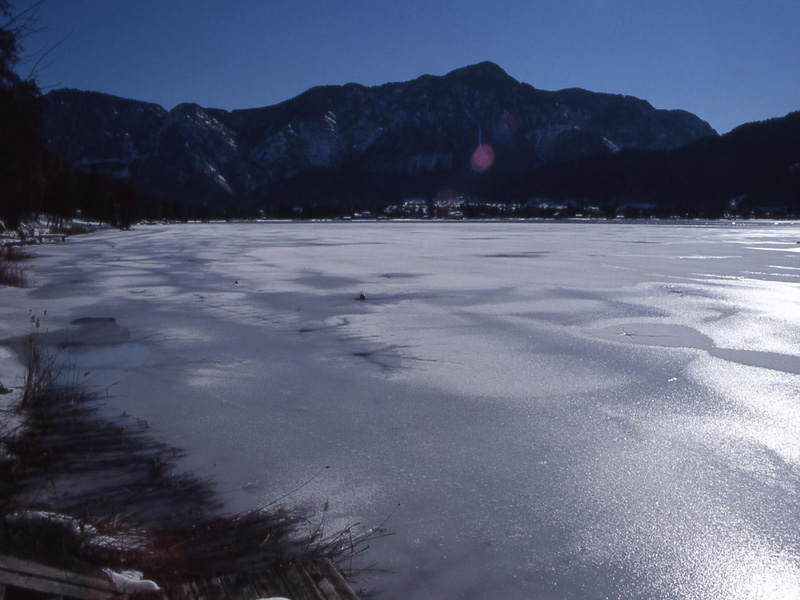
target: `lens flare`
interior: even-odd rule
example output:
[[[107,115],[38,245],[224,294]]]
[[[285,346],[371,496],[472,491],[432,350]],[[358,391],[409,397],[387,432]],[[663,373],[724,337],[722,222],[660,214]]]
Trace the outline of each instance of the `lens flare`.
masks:
[[[486,144],[481,144],[474,152],[471,159],[471,166],[473,170],[479,173],[483,173],[491,167],[495,159],[495,153],[492,147]]]

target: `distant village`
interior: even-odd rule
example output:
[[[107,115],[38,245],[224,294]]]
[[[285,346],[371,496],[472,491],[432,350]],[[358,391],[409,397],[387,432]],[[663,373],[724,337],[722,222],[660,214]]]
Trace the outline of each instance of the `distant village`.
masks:
[[[285,207],[281,210],[268,212],[260,211],[258,216],[262,218],[281,219],[330,219],[353,220],[426,219],[450,220],[473,219],[678,219],[707,218],[707,214],[675,214],[656,204],[648,203],[630,203],[604,206],[573,200],[560,201],[542,198],[532,198],[523,203],[489,202],[458,196],[434,199],[408,198],[399,203],[371,210],[348,207],[337,208],[329,206]],[[730,201],[726,210],[714,218],[798,218],[794,215],[788,214],[785,206],[767,207],[757,207],[749,211],[741,211],[738,203],[735,199]]]

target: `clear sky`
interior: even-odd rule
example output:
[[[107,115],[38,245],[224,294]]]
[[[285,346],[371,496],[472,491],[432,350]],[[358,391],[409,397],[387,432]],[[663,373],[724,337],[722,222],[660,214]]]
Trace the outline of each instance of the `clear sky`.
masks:
[[[697,114],[722,133],[742,123],[779,116],[800,109],[800,0],[170,0],[46,0],[38,15],[50,31],[27,41],[28,51],[71,34],[52,54],[52,62],[38,77],[44,88],[68,87],[102,92],[158,103],[168,109],[181,102],[228,109],[263,106],[286,100],[316,85],[354,82],[369,85],[412,79],[425,73],[437,75],[484,60],[496,62],[515,78],[547,91],[577,86],[595,91],[627,94],[646,99],[658,108],[682,108]],[[18,9],[31,4],[31,0],[12,0]]]

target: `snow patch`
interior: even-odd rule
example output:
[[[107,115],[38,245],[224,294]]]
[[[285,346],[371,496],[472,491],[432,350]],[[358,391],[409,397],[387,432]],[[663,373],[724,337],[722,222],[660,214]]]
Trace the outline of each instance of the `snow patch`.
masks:
[[[330,132],[336,134],[336,128],[337,122],[335,113],[333,111],[329,111],[323,116],[323,120],[324,120]]]
[[[620,148],[613,142],[607,138],[603,136],[603,141],[606,146],[613,152],[611,153],[616,153],[620,151]]]
[[[154,581],[142,579],[143,575],[140,571],[123,571],[118,573],[106,568],[102,570],[108,575],[118,592],[128,594],[142,593],[160,591],[159,587]]]
[[[209,163],[205,163],[203,166],[203,170],[206,175],[211,177],[214,182],[227,193],[232,194],[233,192],[230,185],[224,176],[220,173],[218,169]]]

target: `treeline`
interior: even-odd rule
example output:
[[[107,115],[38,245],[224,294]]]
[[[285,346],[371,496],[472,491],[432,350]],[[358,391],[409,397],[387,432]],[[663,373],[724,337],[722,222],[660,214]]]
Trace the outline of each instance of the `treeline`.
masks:
[[[722,136],[704,138],[682,148],[666,151],[623,150],[618,153],[541,166],[521,175],[491,169],[479,176],[468,171],[404,174],[371,172],[354,168],[310,169],[255,193],[266,205],[265,216],[319,218],[346,215],[366,211],[376,214],[409,198],[434,199],[445,190],[469,200],[462,210],[464,218],[501,217],[505,216],[546,218],[585,215],[601,217],[720,218],[724,216],[800,218],[800,111],[781,118],[744,125]],[[286,210],[287,206],[298,207],[294,213]]]
[[[557,201],[572,200],[604,206],[628,207],[631,211],[647,209],[654,216],[682,216],[716,218],[724,215],[800,217],[800,111],[781,118],[744,125],[722,136],[705,138],[679,149],[658,152],[626,150],[615,154],[541,167],[494,190],[494,197],[512,201],[527,198],[544,198]]]
[[[0,218],[14,225],[25,215],[41,196],[41,163],[44,152],[40,138],[42,105],[39,90],[33,81],[24,80],[18,76],[14,69],[19,61],[22,50],[20,37],[26,30],[25,25],[12,16],[12,8],[6,0],[0,0],[0,90]]]
[[[26,81],[15,81],[0,83],[0,192],[0,218],[7,228],[15,228],[23,221],[43,213],[56,218],[71,218],[79,216],[87,220],[108,223],[121,228],[126,228],[143,219],[184,220],[207,217],[202,207],[189,211],[182,208],[178,203],[138,193],[132,182],[99,172],[95,166],[86,171],[75,167],[63,158],[47,153],[41,138],[41,97],[34,83]]]
[[[386,206],[402,202],[405,198],[424,197],[433,198],[449,178],[449,174],[438,172],[417,174],[379,173],[353,168],[327,167],[309,169],[255,192],[249,200],[251,205],[265,207],[265,216],[276,215],[279,207],[284,206],[283,216],[286,216],[285,206],[297,207],[300,212],[310,214],[330,213],[334,216],[342,216],[364,211],[381,212]]]
[[[199,206],[184,207],[179,202],[141,193],[129,178],[121,179],[100,171],[95,164],[85,170],[74,166],[65,159],[47,152],[41,139],[41,98],[36,87],[29,82],[21,82],[19,86],[0,86],[0,126],[4,134],[0,137],[0,218],[7,228],[15,228],[24,220],[45,214],[58,220],[79,217],[85,220],[107,223],[124,229],[143,220],[159,220],[180,221],[254,217],[256,211],[243,209]]]
[[[139,194],[131,182],[100,173],[94,168],[86,172],[73,166],[63,159],[46,152],[42,135],[44,101],[34,78],[21,78],[15,70],[23,53],[22,42],[36,25],[35,13],[27,12],[16,14],[7,0],[0,0],[0,108],[0,219],[7,228],[15,228],[24,220],[45,213],[59,219],[80,215],[84,218],[108,223],[124,228],[142,219],[186,219],[203,217],[203,208],[185,212],[177,203]]]

